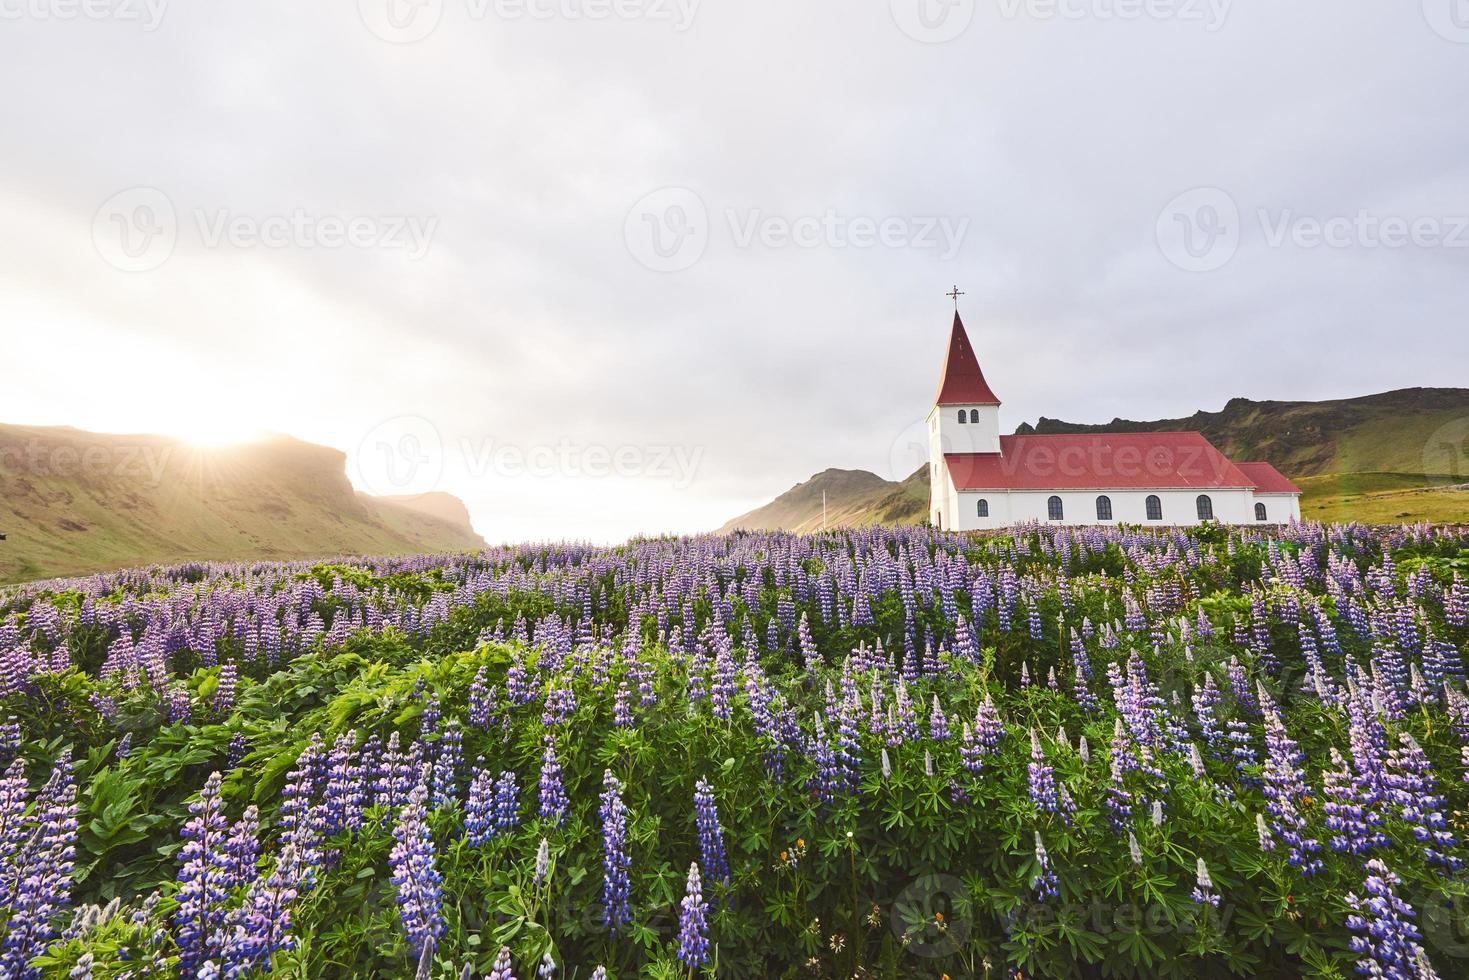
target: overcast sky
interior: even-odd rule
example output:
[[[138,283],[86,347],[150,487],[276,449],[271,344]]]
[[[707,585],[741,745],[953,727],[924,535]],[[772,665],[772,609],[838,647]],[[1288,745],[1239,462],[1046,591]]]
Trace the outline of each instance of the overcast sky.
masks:
[[[1369,4],[1319,0],[417,0],[168,4],[161,0],[0,0],[0,214],[0,421],[172,433],[216,441],[270,429],[345,449],[358,485],[381,492],[445,489],[464,497],[485,537],[620,539],[635,532],[707,529],[829,466],[864,467],[897,479],[921,462],[910,447],[935,391],[954,285],[1008,430],[1041,414],[1080,421],[1168,417],[1221,407],[1228,398],[1323,399],[1418,385],[1469,386],[1469,0]]]

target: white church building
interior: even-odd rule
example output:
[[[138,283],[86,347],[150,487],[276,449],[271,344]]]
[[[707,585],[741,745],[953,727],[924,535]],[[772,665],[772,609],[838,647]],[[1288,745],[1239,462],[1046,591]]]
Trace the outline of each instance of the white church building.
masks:
[[[1110,524],[1195,525],[1208,521],[1231,524],[1283,523],[1300,520],[1300,489],[1267,462],[1231,462],[1199,432],[1103,433],[1000,435],[999,400],[987,383],[957,310],[939,388],[929,419],[930,521],[944,530],[985,529],[1032,521],[1072,525]]]

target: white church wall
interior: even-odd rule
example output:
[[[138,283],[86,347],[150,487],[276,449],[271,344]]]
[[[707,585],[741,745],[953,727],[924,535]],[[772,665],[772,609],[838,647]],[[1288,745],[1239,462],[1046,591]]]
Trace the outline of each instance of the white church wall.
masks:
[[[1299,496],[1294,494],[1271,494],[1255,492],[1254,500],[1266,505],[1266,523],[1282,523],[1299,522],[1301,518]]]
[[[935,449],[942,453],[995,453],[1000,451],[998,406],[945,405],[935,407],[929,417],[931,460]],[[962,410],[970,421],[959,423],[958,418]]]
[[[961,491],[949,512],[957,522],[945,526],[962,530],[996,528],[1029,521],[1075,525],[1118,523],[1170,525],[1198,525],[1197,490],[1126,490],[995,491]],[[1214,520],[1221,523],[1240,524],[1255,523],[1253,491],[1244,489],[1215,489],[1205,491],[1212,503]],[[1266,502],[1269,521],[1276,522],[1275,509],[1287,520],[1285,502],[1294,498],[1276,495]],[[1109,496],[1112,506],[1112,521],[1098,521],[1096,514],[1096,498],[1101,495]],[[1146,498],[1150,495],[1159,496],[1162,507],[1162,520],[1147,520]],[[1064,518],[1060,521],[1049,521],[1049,498],[1054,495],[1062,499]],[[988,503],[988,518],[978,517],[978,503],[982,498]]]

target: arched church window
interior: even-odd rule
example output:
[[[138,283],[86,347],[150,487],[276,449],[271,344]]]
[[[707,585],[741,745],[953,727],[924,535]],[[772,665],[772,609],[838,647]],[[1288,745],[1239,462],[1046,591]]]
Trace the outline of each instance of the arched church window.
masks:
[[[1098,521],[1109,521],[1113,519],[1112,503],[1109,497],[1105,495],[1097,496],[1096,503],[1096,512]]]
[[[989,509],[987,499],[982,498],[977,501],[977,516],[980,518],[989,518]]]
[[[1160,498],[1156,495],[1149,495],[1145,502],[1147,519],[1153,521],[1158,521],[1162,520],[1162,510]]]
[[[1211,498],[1207,495],[1201,495],[1196,498],[1197,514],[1199,521],[1212,520],[1214,517]]]
[[[1267,521],[1267,510],[1266,505],[1262,502],[1257,502],[1255,505],[1255,516],[1257,521]]]
[[[958,413],[958,421],[960,424],[964,424],[968,422],[968,414],[967,410],[961,409]]]
[[[1063,519],[1064,514],[1062,501],[1060,497],[1053,495],[1048,500],[1048,519],[1058,521]]]

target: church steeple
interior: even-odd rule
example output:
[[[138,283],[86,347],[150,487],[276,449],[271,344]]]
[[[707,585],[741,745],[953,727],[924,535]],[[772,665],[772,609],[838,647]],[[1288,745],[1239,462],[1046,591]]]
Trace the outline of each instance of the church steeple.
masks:
[[[942,376],[936,399],[936,405],[987,405],[998,406],[1000,401],[987,384],[975,353],[959,314],[956,308]]]

